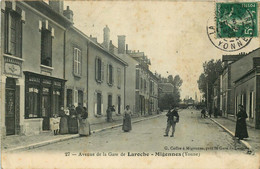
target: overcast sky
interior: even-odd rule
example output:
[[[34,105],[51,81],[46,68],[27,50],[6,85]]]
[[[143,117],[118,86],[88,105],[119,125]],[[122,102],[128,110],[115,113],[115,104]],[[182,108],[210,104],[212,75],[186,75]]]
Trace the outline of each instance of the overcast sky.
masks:
[[[147,56],[151,59],[151,71],[156,71],[162,75],[167,76],[171,74],[175,77],[178,73],[183,80],[183,84],[181,88],[181,97],[184,98],[187,96],[194,97],[196,91],[200,95],[198,88],[197,82],[199,75],[203,72],[202,63],[211,59],[220,59],[223,54],[237,54],[241,52],[249,52],[259,47],[259,39],[253,39],[248,46],[236,52],[231,53],[222,51],[213,46],[208,38],[206,30],[207,22],[210,16],[214,16],[214,12],[215,6],[214,2],[172,2],[166,1],[162,2],[154,1],[144,1],[140,2],[132,1],[103,1],[99,2],[87,1],[66,1],[65,4],[70,6],[74,13],[74,25],[86,34],[94,36],[98,38],[98,42],[102,44],[103,38],[103,29],[107,24],[110,29],[110,38],[117,47],[117,35],[126,35],[126,42],[131,50],[137,50],[144,51]]]

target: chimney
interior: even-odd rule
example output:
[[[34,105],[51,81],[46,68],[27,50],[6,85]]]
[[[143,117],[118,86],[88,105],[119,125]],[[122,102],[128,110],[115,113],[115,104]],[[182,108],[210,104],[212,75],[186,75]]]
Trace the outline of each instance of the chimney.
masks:
[[[63,11],[63,15],[71,21],[73,22],[73,11],[69,9],[69,6],[67,6],[66,10]]]
[[[63,0],[49,0],[49,4],[52,9],[57,12],[61,14],[63,13],[64,5]]]
[[[112,44],[112,40],[110,40],[109,49],[110,52],[113,53],[114,53],[114,45]]]
[[[106,26],[103,30],[103,44],[106,49],[109,49],[110,37],[110,30],[108,26],[106,24]]]
[[[128,44],[126,44],[126,53],[130,52],[128,50]]]
[[[125,54],[125,35],[118,35],[118,53],[121,54]]]

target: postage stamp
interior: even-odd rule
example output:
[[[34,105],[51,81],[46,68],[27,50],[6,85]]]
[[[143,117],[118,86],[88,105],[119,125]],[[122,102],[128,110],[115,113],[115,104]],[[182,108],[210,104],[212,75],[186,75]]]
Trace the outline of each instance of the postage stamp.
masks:
[[[217,3],[216,6],[216,20],[217,38],[223,38],[242,37],[257,37],[258,35],[257,18],[257,3],[255,2],[253,3]]]

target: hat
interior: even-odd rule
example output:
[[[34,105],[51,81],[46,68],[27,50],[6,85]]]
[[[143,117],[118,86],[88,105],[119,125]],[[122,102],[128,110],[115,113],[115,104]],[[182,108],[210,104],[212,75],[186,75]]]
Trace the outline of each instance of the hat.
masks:
[[[240,104],[237,106],[242,108],[245,107],[241,104]]]

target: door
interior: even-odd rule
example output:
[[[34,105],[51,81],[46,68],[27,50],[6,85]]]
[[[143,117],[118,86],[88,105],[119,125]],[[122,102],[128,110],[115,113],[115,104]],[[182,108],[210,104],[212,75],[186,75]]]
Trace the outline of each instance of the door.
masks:
[[[14,135],[15,133],[15,88],[16,82],[15,84],[15,79],[9,78],[7,78],[6,81],[6,104],[5,119],[6,131],[6,135]]]
[[[118,114],[121,114],[121,98],[122,97],[118,96]]]
[[[50,93],[49,88],[43,88],[42,104],[42,110],[43,126],[43,130],[49,130],[50,128],[50,114],[51,116],[50,112],[51,108],[50,104],[51,106],[50,101]]]
[[[102,97],[101,93],[97,93],[97,114],[100,115],[101,115],[101,111],[102,105],[101,107],[102,101]]]

